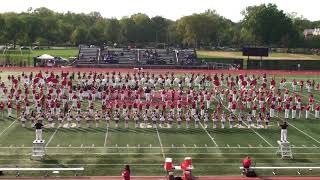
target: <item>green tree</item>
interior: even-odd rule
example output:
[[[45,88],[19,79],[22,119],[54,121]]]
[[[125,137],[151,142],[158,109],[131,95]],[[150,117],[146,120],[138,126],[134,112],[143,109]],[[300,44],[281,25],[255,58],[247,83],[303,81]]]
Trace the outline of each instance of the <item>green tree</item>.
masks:
[[[131,16],[131,17],[135,24],[135,32],[136,42],[144,43],[147,42],[151,42],[153,38],[154,37],[155,37],[154,33],[152,33],[152,23],[150,19],[146,14],[139,13]]]
[[[87,43],[87,38],[88,32],[86,28],[84,27],[80,27],[76,28],[73,32],[71,36],[71,41],[74,45],[85,44]]]
[[[106,27],[105,32],[106,39],[112,43],[118,43],[120,42],[121,32],[121,28],[122,28],[118,20],[114,18],[110,19],[108,19],[106,23]]]
[[[216,24],[213,18],[205,14],[192,14],[194,15],[182,17],[179,21],[178,19],[177,27],[177,31],[178,35],[182,38],[182,42],[185,44],[190,45],[188,46],[193,45],[194,47],[198,47],[202,44],[206,44],[210,43],[212,39],[216,38]]]
[[[5,40],[3,38],[5,37],[3,36],[5,31],[5,20],[3,16],[1,14],[0,16],[0,42],[3,42]]]
[[[120,21],[121,28],[121,32],[120,36],[122,44],[123,43],[133,43],[137,40],[136,39],[135,35],[137,30],[136,31],[135,21],[134,23],[133,19],[127,17],[123,17]]]
[[[71,36],[74,28],[73,27],[71,24],[64,22],[66,21],[60,20],[58,22],[58,27],[59,41],[63,44],[69,44],[71,41]]]
[[[151,17],[151,21],[153,29],[153,33],[155,34],[155,38],[152,40],[155,42],[167,42],[168,40],[168,29],[171,22],[171,21],[160,16],[156,16],[152,18]]]
[[[32,48],[33,43],[35,43],[37,38],[39,38],[42,34],[44,30],[43,27],[43,23],[42,18],[36,15],[28,15],[24,16],[24,19],[26,26],[25,42],[26,43],[30,45]]]
[[[243,12],[244,18],[242,22],[243,24],[243,28],[242,32],[245,33],[244,37],[248,36],[248,34],[252,34],[252,37],[257,44],[264,45],[270,45],[281,44],[281,42],[285,42],[288,37],[293,33],[293,24],[291,19],[281,10],[279,10],[275,4],[264,4],[257,6],[250,6],[246,8]]]
[[[16,48],[17,42],[19,40],[23,38],[25,33],[26,33],[26,25],[23,19],[15,14],[11,14],[7,16],[6,15],[5,21],[6,27],[5,25],[5,30],[4,37],[6,41],[7,42],[12,43],[14,48]]]

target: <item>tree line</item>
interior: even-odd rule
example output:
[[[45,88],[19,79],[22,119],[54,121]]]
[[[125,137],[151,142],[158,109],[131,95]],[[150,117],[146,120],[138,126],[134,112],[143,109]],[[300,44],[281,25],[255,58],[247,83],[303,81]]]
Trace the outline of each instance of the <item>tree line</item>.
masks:
[[[289,47],[316,48],[320,48],[320,37],[311,37],[305,38],[303,34],[303,29],[320,27],[320,21],[313,22],[306,19],[295,14],[287,14],[281,10],[274,4],[263,4],[258,6],[250,6],[243,10],[242,15],[245,17],[239,22],[234,22],[220,15],[215,10],[208,10],[202,13],[194,14],[182,17],[175,21],[159,16],[150,18],[148,15],[140,13],[119,19],[113,18],[103,18],[99,12],[93,12],[88,14],[67,12],[68,13],[58,13],[46,8],[40,8],[30,11],[19,13],[4,13],[0,14],[0,44],[6,44],[30,46],[35,45],[68,45],[91,44],[100,45],[104,44],[113,45],[114,43],[126,45],[131,44],[164,43],[171,45],[179,45],[187,47],[194,47],[198,48],[227,46],[231,47],[254,46]]]

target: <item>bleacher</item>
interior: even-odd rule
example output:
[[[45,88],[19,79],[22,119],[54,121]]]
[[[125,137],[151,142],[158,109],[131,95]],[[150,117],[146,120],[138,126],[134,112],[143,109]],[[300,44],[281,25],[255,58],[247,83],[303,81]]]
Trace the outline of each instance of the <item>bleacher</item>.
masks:
[[[195,51],[192,49],[188,49],[184,50],[176,50],[176,55],[177,63],[180,64],[193,64],[195,63],[197,59]]]
[[[77,64],[88,64],[97,63],[97,59],[99,51],[99,49],[95,47],[93,48],[80,48],[79,52],[79,56],[77,62]]]
[[[132,64],[136,63],[137,57],[137,52],[136,50],[132,50],[114,49],[108,49],[101,51],[99,61],[99,63],[103,64],[107,63],[112,64]]]
[[[79,53],[79,59],[72,64],[78,67],[104,67],[115,68],[119,67],[124,68],[134,68],[138,67],[145,68],[207,68],[206,64],[197,63],[195,54],[194,50],[184,50],[162,49],[135,49],[131,50],[127,49],[107,49],[101,50],[95,47],[89,48],[80,48]],[[192,67],[196,65],[198,67]]]
[[[139,60],[138,58],[139,64],[151,64],[166,65],[170,65],[176,64],[176,59],[175,52],[171,50],[159,49],[152,49],[144,50],[146,49],[137,50],[139,51]]]

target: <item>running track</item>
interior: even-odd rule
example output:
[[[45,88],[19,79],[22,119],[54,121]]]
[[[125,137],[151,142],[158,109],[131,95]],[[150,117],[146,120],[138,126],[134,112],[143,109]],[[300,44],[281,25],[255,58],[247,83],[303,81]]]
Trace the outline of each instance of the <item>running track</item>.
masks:
[[[219,176],[213,176],[211,177],[202,177],[194,178],[194,180],[316,180],[320,178],[318,177],[262,177],[250,178],[238,176],[223,176],[225,177]],[[121,177],[76,177],[72,177],[68,178],[46,178],[44,179],[52,180],[123,180],[123,178]],[[167,180],[166,177],[154,177],[148,176],[150,177],[131,177],[131,180]],[[44,178],[26,178],[12,179],[14,178],[6,179],[2,179],[1,177],[1,180],[22,180],[20,179],[27,180],[37,180],[42,179]]]

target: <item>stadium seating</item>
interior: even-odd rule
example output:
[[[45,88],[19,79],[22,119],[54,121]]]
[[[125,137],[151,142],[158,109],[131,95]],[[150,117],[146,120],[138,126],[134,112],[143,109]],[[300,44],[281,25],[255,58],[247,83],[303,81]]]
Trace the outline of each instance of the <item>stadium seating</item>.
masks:
[[[96,62],[97,60],[98,55],[99,51],[98,48],[80,48],[79,53],[79,58],[77,62],[79,64],[84,64],[88,63],[91,64],[92,62]]]
[[[176,52],[176,56],[178,64],[193,64],[195,63],[197,58],[196,57],[195,51],[192,49],[188,49],[186,50],[177,50]]]
[[[175,52],[171,50],[157,49],[153,49],[151,50],[138,50],[139,52],[139,63],[142,64],[158,64],[162,65],[167,64],[176,64],[176,61]]]
[[[101,52],[100,57],[100,62],[101,64],[105,63],[118,64],[116,63],[123,64],[133,64],[136,62],[137,58],[137,51],[135,50],[127,50],[117,49],[113,49],[111,50],[105,50]]]
[[[171,66],[179,69],[181,65],[196,65],[196,56],[194,50],[191,49],[187,50],[160,49],[140,49],[136,50],[118,49],[107,49],[101,50],[97,48],[81,48],[79,51],[79,58],[74,64],[79,67],[116,67],[128,68],[133,67],[140,66],[144,68],[162,68],[161,66],[165,66],[163,68],[168,68]],[[202,66],[198,68],[205,68],[208,66],[202,67]]]

